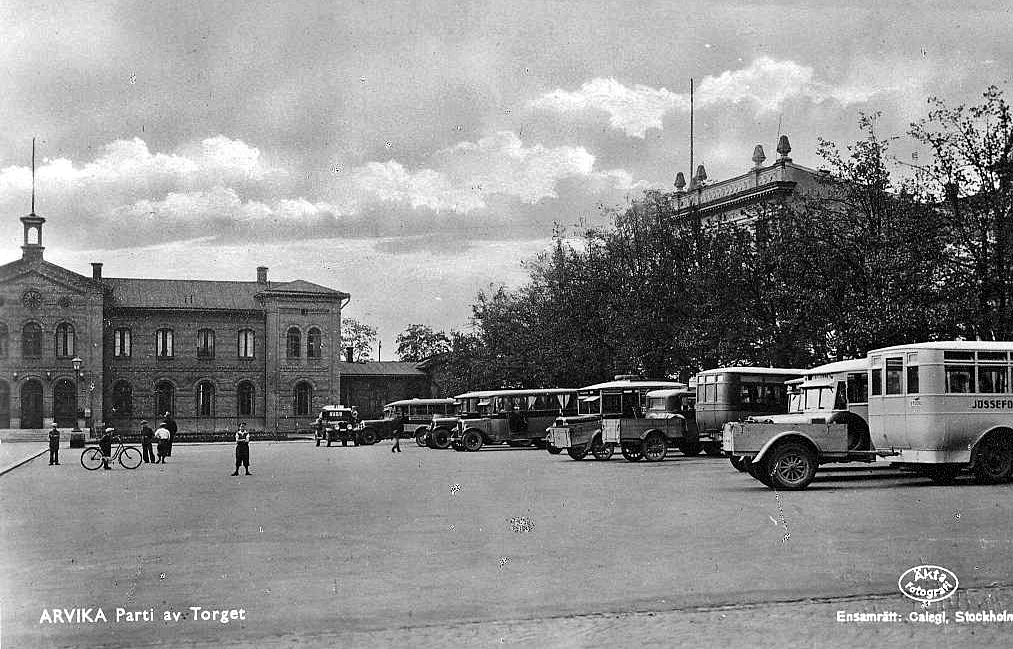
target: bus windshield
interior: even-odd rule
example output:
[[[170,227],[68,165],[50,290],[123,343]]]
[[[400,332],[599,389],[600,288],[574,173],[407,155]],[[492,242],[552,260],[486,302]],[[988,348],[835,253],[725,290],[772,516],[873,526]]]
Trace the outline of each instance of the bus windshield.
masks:
[[[834,390],[833,386],[815,386],[803,388],[804,411],[819,410],[828,410],[833,408],[834,404]]]

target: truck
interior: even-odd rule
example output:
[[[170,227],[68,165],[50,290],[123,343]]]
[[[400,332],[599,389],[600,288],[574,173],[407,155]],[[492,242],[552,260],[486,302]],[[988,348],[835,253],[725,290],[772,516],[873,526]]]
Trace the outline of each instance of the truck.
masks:
[[[341,441],[342,446],[346,446],[350,441],[358,445],[366,445],[375,444],[378,439],[371,431],[363,430],[358,421],[358,417],[354,408],[338,405],[324,405],[314,425],[314,436],[317,448],[323,440],[329,448],[333,442]]]
[[[805,371],[804,377],[786,382],[789,387],[789,410],[788,414],[753,416],[744,421],[726,423],[722,432],[722,447],[736,468],[745,472],[768,487],[784,490],[804,490],[812,481],[820,465],[830,463],[869,462],[889,452],[873,449],[868,422],[868,360],[862,358],[832,363]]]
[[[694,409],[695,393],[692,389],[679,388],[649,391],[645,394],[647,406],[643,417],[608,419],[602,420],[602,440],[604,444],[618,445],[624,458],[628,461],[635,462],[641,460],[655,462],[664,460],[670,447],[684,448],[699,443]]]

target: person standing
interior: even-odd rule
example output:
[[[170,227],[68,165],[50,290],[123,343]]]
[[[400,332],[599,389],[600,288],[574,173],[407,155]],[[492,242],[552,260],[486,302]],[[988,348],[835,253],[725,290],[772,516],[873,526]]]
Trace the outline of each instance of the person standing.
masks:
[[[178,431],[178,427],[176,423],[169,412],[165,412],[164,425],[167,430],[168,430],[169,434],[166,450],[165,457],[170,457],[171,455],[174,439]]]
[[[230,475],[238,477],[240,464],[245,468],[245,475],[251,475],[249,468],[249,449],[250,435],[246,428],[246,422],[240,424],[235,436],[236,443],[235,466],[235,471]]]
[[[151,463],[155,462],[155,457],[152,445],[154,438],[154,432],[148,425],[148,420],[141,420],[141,430],[142,456],[144,463]]]
[[[156,440],[158,457],[156,463],[164,464],[170,436],[170,432],[166,426],[166,422],[163,421],[154,434]]]
[[[105,470],[110,470],[109,461],[110,461],[112,442],[112,435],[115,431],[115,429],[111,427],[107,427],[99,441],[99,446],[103,459],[103,465]]]
[[[400,438],[404,430],[404,424],[407,418],[405,414],[400,414],[395,417],[395,421],[392,423],[393,441],[393,445],[391,451],[392,453],[396,452],[401,453],[400,442]]]
[[[59,465],[59,455],[60,433],[56,422],[54,422],[50,431],[49,432],[49,451],[50,455],[49,460],[49,465]]]

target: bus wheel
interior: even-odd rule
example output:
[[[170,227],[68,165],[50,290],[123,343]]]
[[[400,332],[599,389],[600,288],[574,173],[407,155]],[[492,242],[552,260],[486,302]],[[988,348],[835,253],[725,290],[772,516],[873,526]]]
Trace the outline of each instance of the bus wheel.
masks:
[[[357,445],[374,445],[378,440],[378,435],[373,429],[367,428],[361,432],[357,441]]]
[[[746,468],[745,457],[732,455],[730,457],[730,461],[733,467],[738,471],[742,472],[746,472]]]
[[[549,454],[556,455],[560,454],[563,450],[550,444],[549,444],[545,447]]]
[[[596,444],[592,446],[591,451],[596,461],[608,461],[614,453],[615,444],[611,443],[601,443],[600,439],[598,439]]]
[[[571,459],[576,460],[583,460],[588,453],[588,447],[585,443],[585,445],[576,446],[572,446],[567,448],[567,452]]]
[[[449,430],[442,428],[436,428],[429,436],[429,441],[432,448],[441,450],[448,449],[451,443]]]
[[[415,439],[417,446],[422,447],[428,447],[427,434],[427,430],[421,430],[415,434]]]
[[[698,442],[690,442],[686,441],[679,444],[679,448],[682,453],[687,456],[696,456],[703,450],[703,446]]]
[[[656,462],[661,461],[667,456],[667,444],[663,435],[657,431],[653,431],[646,436],[641,446],[644,459],[649,462]]]
[[[483,446],[483,439],[481,433],[476,430],[467,430],[462,437],[462,444],[467,451],[471,452],[478,451]]]
[[[714,457],[720,457],[722,454],[722,450],[720,444],[716,442],[708,442],[703,445],[703,450],[707,456]]]
[[[814,478],[818,464],[816,455],[812,450],[801,444],[793,442],[787,442],[776,447],[767,461],[760,463],[756,470],[761,471],[769,470],[769,479],[772,487],[788,490],[800,490],[806,488]]]
[[[626,460],[630,462],[636,462],[644,458],[641,445],[637,443],[621,443],[620,447],[621,453]]]
[[[1007,481],[1013,473],[1013,450],[1008,439],[994,434],[984,439],[975,449],[972,459],[972,470],[978,482],[985,484],[994,484]]]

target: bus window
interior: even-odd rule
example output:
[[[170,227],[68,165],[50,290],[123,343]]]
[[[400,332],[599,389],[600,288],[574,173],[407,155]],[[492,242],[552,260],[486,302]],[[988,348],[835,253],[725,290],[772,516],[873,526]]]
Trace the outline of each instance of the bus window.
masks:
[[[622,403],[622,394],[620,393],[602,394],[602,413],[609,414],[620,414],[623,412]]]
[[[834,410],[847,410],[846,387],[846,383],[843,381],[838,381],[835,395]]]
[[[1006,365],[997,365],[995,366],[984,364],[978,366],[978,391],[984,393],[1003,393],[1008,392],[1008,384],[1007,380],[1008,376]]]
[[[902,394],[903,358],[886,358],[886,395],[892,395]]]
[[[907,368],[907,394],[917,394],[919,391],[919,369],[917,365],[909,365]]]
[[[847,380],[847,401],[852,404],[863,403],[868,403],[868,375],[864,373],[853,373],[848,375]]]
[[[873,369],[871,372],[871,376],[870,387],[872,395],[882,395],[882,369]]]
[[[975,391],[974,386],[974,366],[970,365],[945,365],[945,393],[970,393]]]

